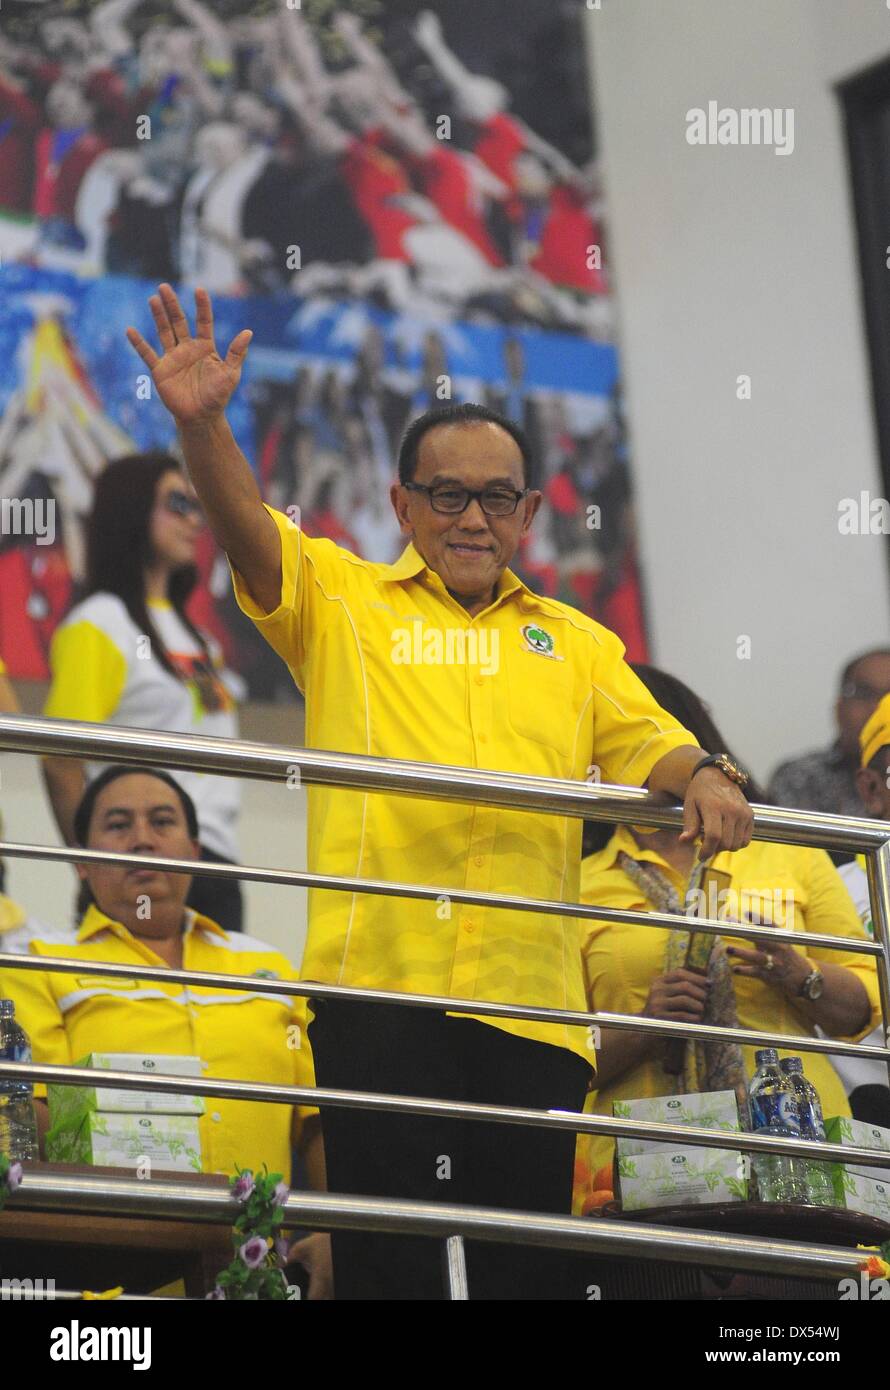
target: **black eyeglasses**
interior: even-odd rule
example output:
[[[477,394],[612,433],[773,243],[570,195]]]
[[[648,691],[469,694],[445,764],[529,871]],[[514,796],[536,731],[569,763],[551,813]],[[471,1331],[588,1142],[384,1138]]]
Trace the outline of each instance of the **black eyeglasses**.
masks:
[[[474,499],[478,501],[484,514],[491,516],[505,516],[514,514],[520,501],[529,494],[530,489],[517,490],[498,486],[478,491],[443,483],[432,487],[413,482],[403,484],[407,490],[426,494],[433,510],[439,513],[457,515],[462,514]]]
[[[172,490],[163,498],[163,506],[172,514],[185,517],[199,517],[203,515],[200,502],[181,490]]]

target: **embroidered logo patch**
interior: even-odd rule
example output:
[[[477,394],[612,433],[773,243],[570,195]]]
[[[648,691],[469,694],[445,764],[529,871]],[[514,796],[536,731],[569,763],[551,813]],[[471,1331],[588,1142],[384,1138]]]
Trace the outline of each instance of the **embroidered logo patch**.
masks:
[[[527,649],[548,657],[554,657],[554,638],[545,629],[533,624],[524,625],[521,630]]]

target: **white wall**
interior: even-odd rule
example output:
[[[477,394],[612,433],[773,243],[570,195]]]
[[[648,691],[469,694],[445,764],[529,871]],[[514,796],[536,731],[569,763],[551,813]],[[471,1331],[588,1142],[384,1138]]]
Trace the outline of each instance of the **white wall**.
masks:
[[[890,628],[885,537],[839,535],[838,502],[864,489],[881,496],[841,112],[832,84],[890,55],[890,10],[876,0],[656,0],[604,0],[589,16],[588,31],[628,403],[642,558],[655,660],[700,690],[733,744],[762,776],[779,758],[829,740],[837,669],[856,650],[887,641]],[[726,107],[795,108],[795,147],[790,156],[751,146],[689,146],[685,113],[711,99]],[[736,377],[752,376],[751,400],[736,399]],[[751,660],[736,657],[739,635],[751,636]]]

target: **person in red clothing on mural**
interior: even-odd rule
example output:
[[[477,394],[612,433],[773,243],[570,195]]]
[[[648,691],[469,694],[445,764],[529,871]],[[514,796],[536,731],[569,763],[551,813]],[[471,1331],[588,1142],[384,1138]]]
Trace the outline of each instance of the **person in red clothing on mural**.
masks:
[[[16,79],[0,61],[0,207],[8,211],[25,212],[31,208],[34,152],[34,141],[42,119],[40,107],[29,95],[25,85]]]
[[[82,179],[92,163],[109,145],[93,131],[94,110],[80,86],[63,77],[51,87],[46,100],[46,114],[49,123],[37,136],[35,180],[33,194],[33,211],[43,220],[55,219],[73,226],[75,203]]]
[[[505,261],[490,236],[485,219],[486,201],[506,196],[508,186],[473,155],[450,148],[450,135],[440,139],[429,127],[420,107],[399,80],[398,75],[382,51],[363,31],[361,22],[354,14],[339,13],[334,26],[358,67],[355,71],[366,74],[378,129],[377,142],[394,151],[423,194],[434,205],[443,219],[475,245],[491,266],[501,267]]]
[[[498,81],[469,71],[446,45],[438,16],[428,10],[417,18],[413,34],[441,78],[453,91],[459,112],[477,128],[473,155],[506,187],[505,212],[511,225],[515,260],[556,285],[590,294],[603,294],[607,288],[601,269],[602,236],[592,207],[596,192],[596,174],[593,165],[581,170],[521,120],[504,109],[510,96]]]

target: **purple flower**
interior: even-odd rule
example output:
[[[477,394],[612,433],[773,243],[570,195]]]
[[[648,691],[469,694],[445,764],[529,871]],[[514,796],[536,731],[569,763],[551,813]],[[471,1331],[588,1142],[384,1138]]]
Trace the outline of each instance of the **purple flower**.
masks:
[[[6,1181],[8,1188],[10,1192],[14,1191],[21,1183],[23,1175],[23,1168],[21,1162],[15,1162],[10,1167],[7,1174]]]
[[[286,1264],[290,1246],[290,1242],[287,1238],[280,1236],[275,1239],[274,1247],[277,1258],[282,1265]]]
[[[239,1254],[245,1265],[250,1269],[256,1269],[264,1263],[268,1250],[268,1243],[266,1238],[256,1235],[249,1238],[239,1249]]]
[[[286,1205],[289,1195],[290,1190],[287,1184],[282,1181],[277,1184],[273,1194],[273,1200],[275,1205]]]
[[[206,1295],[206,1300],[225,1300],[226,1296],[225,1291],[218,1285]]]
[[[240,1202],[246,1202],[254,1192],[255,1188],[255,1184],[253,1173],[249,1170],[245,1170],[232,1185],[232,1195]]]

